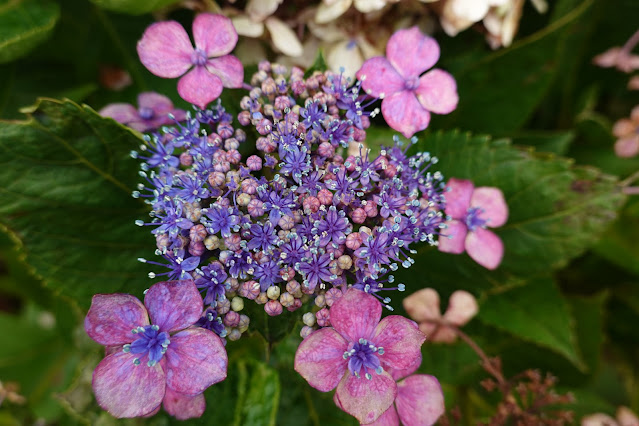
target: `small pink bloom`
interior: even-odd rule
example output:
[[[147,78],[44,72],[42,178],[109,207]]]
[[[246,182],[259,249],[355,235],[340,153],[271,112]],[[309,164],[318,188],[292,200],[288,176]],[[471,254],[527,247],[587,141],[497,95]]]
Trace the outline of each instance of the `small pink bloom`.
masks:
[[[414,322],[400,316],[389,316],[380,321],[382,308],[380,302],[374,297],[357,289],[351,288],[340,298],[336,300],[330,309],[331,328],[323,328],[312,333],[300,344],[295,357],[295,370],[299,373],[315,388],[324,392],[337,388],[335,396],[343,410],[357,418],[362,423],[372,423],[389,408],[397,395],[397,385],[388,371],[392,369],[403,370],[413,366],[421,361],[420,348],[425,338]]]
[[[471,181],[451,178],[448,184],[449,192],[446,193],[446,204],[445,213],[453,219],[447,222],[447,237],[439,238],[439,250],[448,253],[462,254],[465,250],[472,259],[481,265],[489,269],[494,269],[498,267],[502,259],[504,250],[502,241],[497,235],[486,229],[499,227],[506,223],[508,216],[508,208],[500,189],[493,187],[483,187],[475,188]]]
[[[157,129],[164,125],[174,124],[175,120],[180,121],[184,120],[186,114],[184,110],[179,109],[175,109],[171,100],[165,96],[154,92],[143,92],[138,95],[138,107],[137,109],[132,105],[124,103],[116,103],[107,105],[99,111],[99,114],[105,117],[109,117],[121,123],[141,132],[145,132]],[[173,115],[174,119],[170,118],[169,114]]]
[[[153,24],[147,28],[136,47],[141,61],[153,74],[165,78],[176,78],[182,76],[178,83],[178,92],[183,99],[202,108],[220,96],[223,87],[237,88],[242,86],[244,74],[243,66],[235,56],[229,55],[237,43],[238,36],[230,19],[219,14],[202,13],[195,18],[193,25],[194,49],[184,28],[177,21],[166,21]]]
[[[136,298],[127,294],[97,294],[93,298],[91,307],[85,319],[85,330],[92,339],[107,347],[107,355],[98,365],[93,374],[93,388],[98,404],[114,416],[119,418],[145,416],[157,410],[163,401],[168,412],[180,418],[198,417],[204,410],[204,399],[200,395],[206,388],[226,378],[227,358],[223,343],[216,334],[206,329],[191,326],[200,318],[204,303],[193,281],[169,281],[155,284],[146,292],[144,305]]]
[[[613,127],[613,135],[618,138],[615,143],[614,148],[616,155],[622,158],[630,158],[639,154],[639,106],[636,106],[631,113],[630,118],[622,118],[615,123]]]
[[[448,308],[442,317],[440,310],[440,300],[438,292],[431,288],[425,288],[414,293],[407,297],[403,301],[403,305],[409,316],[419,324],[419,328],[427,337],[428,341],[450,343],[455,342],[457,335],[447,327],[443,327],[438,324],[439,320],[443,320],[456,326],[462,326],[469,322],[478,312],[478,305],[474,296],[466,291],[460,290],[455,291],[450,297]]]
[[[374,57],[366,61],[357,73],[357,78],[362,81],[362,86],[371,96],[382,98],[382,113],[389,126],[408,137],[428,127],[431,112],[438,114],[448,114],[456,108],[458,101],[456,82],[450,74],[440,69],[433,69],[422,75],[427,70],[431,68],[439,59],[440,51],[438,44],[434,39],[421,33],[417,27],[399,30],[389,39],[386,50],[387,57]]]
[[[628,49],[618,47],[614,47],[594,57],[593,62],[594,64],[604,68],[609,68],[613,67],[625,73],[630,73],[639,69],[639,55],[632,55]]]

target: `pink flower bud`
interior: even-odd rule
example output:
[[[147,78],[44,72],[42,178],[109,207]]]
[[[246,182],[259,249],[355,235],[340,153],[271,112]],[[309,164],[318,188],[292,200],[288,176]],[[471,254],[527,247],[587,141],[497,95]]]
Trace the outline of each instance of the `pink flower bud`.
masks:
[[[461,326],[465,325],[473,317],[478,313],[478,305],[474,296],[467,291],[459,290],[453,293],[450,298],[448,307],[443,317],[448,321],[456,325]]]
[[[357,208],[350,212],[351,219],[352,219],[354,223],[360,224],[364,223],[367,217],[367,215],[364,209],[360,208]]]
[[[370,201],[365,204],[363,208],[367,216],[368,217],[372,218],[377,216],[378,212],[377,206],[374,202]]]
[[[248,157],[246,163],[249,170],[254,171],[258,171],[262,169],[262,158],[256,155],[250,155],[252,156]]]
[[[214,188],[218,188],[222,186],[225,182],[226,181],[224,173],[220,172],[211,172],[208,177],[208,181],[210,185]]]
[[[330,314],[328,309],[324,308],[322,309],[316,313],[317,324],[321,327],[325,327],[330,325]]]
[[[193,256],[200,256],[204,253],[206,249],[204,244],[202,243],[204,242],[196,242],[192,241],[189,243],[189,247],[188,249],[189,253]]]
[[[333,305],[333,303],[343,295],[341,289],[334,287],[327,291],[325,295],[325,299],[326,303],[329,307]]]
[[[312,327],[306,326],[302,327],[302,328],[300,332],[300,336],[304,339],[310,335],[313,331],[315,331]]]
[[[236,312],[232,311],[229,311],[224,317],[223,322],[226,326],[231,327],[236,327],[239,325],[240,319],[240,314]]]
[[[181,153],[179,158],[180,162],[181,165],[184,166],[188,167],[192,165],[193,163],[193,159],[192,155],[191,155],[186,152],[182,152],[184,153]]]
[[[321,204],[327,206],[332,204],[333,198],[333,194],[328,189],[324,188],[318,192],[318,193],[317,197]]]
[[[317,197],[311,196],[306,197],[303,202],[303,207],[304,211],[307,215],[318,211],[321,204],[319,199]]]
[[[227,314],[230,310],[230,304],[231,306],[230,300],[226,299],[225,299],[217,301],[216,309],[218,313],[218,315],[222,315]]]
[[[243,282],[240,286],[238,291],[239,295],[248,299],[253,300],[260,294],[260,284],[255,281],[251,280],[249,281]]]
[[[301,299],[297,298],[295,300],[294,298],[294,303],[290,306],[287,307],[287,310],[291,312],[292,312],[302,307],[302,303]]]
[[[251,122],[251,113],[248,111],[241,111],[238,115],[238,121],[242,126],[246,126],[250,124]]]
[[[352,250],[356,250],[361,247],[363,241],[361,236],[359,232],[353,232],[347,236],[345,246],[346,244],[346,247]]]
[[[275,300],[271,300],[266,303],[264,308],[266,313],[270,316],[276,316],[281,314],[283,310],[282,304],[279,301]]]

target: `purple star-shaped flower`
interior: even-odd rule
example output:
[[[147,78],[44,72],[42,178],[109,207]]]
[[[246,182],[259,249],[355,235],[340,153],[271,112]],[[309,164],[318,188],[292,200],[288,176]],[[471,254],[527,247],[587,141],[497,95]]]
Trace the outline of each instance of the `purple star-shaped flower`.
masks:
[[[501,239],[494,233],[485,228],[489,227],[493,228],[499,227],[506,223],[508,216],[508,208],[501,190],[494,187],[481,187],[475,188],[472,181],[451,178],[448,183],[449,192],[446,193],[446,205],[445,212],[453,219],[445,223],[448,227],[446,233],[449,238],[440,238],[438,247],[440,251],[457,254],[462,254],[465,250],[471,258],[481,265],[489,269],[494,269],[498,267],[503,257],[504,249]]]
[[[85,319],[85,330],[92,339],[107,347],[108,354],[98,365],[93,374],[93,388],[98,404],[114,416],[120,418],[144,416],[155,412],[163,402],[167,411],[181,418],[198,417],[204,412],[204,399],[200,394],[208,387],[225,379],[228,360],[222,341],[214,332],[201,328],[188,328],[199,320],[203,309],[202,299],[193,281],[169,281],[155,284],[145,294],[144,305],[136,298],[127,294],[98,294],[93,297],[91,307]]]
[[[230,19],[218,14],[202,13],[195,18],[193,25],[194,49],[184,28],[176,21],[157,22],[148,27],[137,45],[137,49],[141,62],[155,75],[165,78],[176,78],[182,76],[178,83],[178,92],[183,99],[204,109],[207,104],[219,97],[224,87],[237,88],[242,86],[244,74],[243,66],[235,56],[229,55],[237,43],[238,36]],[[191,71],[187,72],[192,67]]]
[[[440,69],[433,69],[425,74],[421,75],[438,61],[440,52],[437,42],[432,38],[421,33],[416,26],[410,29],[398,30],[388,41],[386,51],[387,57],[375,57],[367,60],[357,74],[357,78],[362,81],[362,86],[369,95],[383,99],[382,104],[382,113],[389,126],[408,137],[428,127],[431,112],[439,114],[448,114],[457,107],[458,97],[455,80],[450,74]]]
[[[358,419],[360,423],[367,424],[376,420],[391,406],[398,393],[397,385],[388,370],[394,369],[403,370],[421,362],[421,346],[426,338],[414,322],[403,317],[395,315],[388,316],[381,321],[382,306],[376,298],[359,290],[351,288],[330,307],[330,320],[332,327],[326,327],[314,332],[302,341],[296,353],[294,366],[296,371],[304,377],[312,387],[324,392],[337,388],[336,397],[341,408]]]

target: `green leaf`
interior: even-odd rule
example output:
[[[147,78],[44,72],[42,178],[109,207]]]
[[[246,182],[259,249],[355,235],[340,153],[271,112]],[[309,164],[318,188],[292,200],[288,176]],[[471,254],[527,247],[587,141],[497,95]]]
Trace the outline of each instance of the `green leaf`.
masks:
[[[502,189],[509,208],[509,218],[507,224],[495,230],[505,244],[505,254],[500,270],[522,275],[562,267],[571,259],[577,256],[594,243],[614,218],[625,199],[614,177],[603,174],[594,168],[574,166],[571,161],[548,154],[535,153],[532,149],[513,148],[508,140],[492,140],[484,136],[474,136],[457,132],[439,132],[434,134],[426,134],[417,145],[418,150],[430,152],[438,157],[437,169],[447,178],[455,177],[472,180],[476,186],[493,186]]]
[[[536,151],[553,153],[559,155],[563,155],[566,153],[575,137],[575,133],[572,131],[555,131],[551,132],[545,131],[528,131],[519,133],[512,136],[513,143],[517,145],[529,145],[534,147]]]
[[[60,8],[56,2],[49,0],[0,0],[0,64],[5,63],[26,55],[35,47],[49,37],[60,15]]]
[[[565,301],[553,281],[549,279],[537,279],[524,286],[519,287],[500,293],[490,295],[480,306],[478,317],[480,321],[512,334],[520,338],[551,349],[564,356],[580,368],[586,368],[577,351],[576,341],[573,331],[573,319]]]
[[[250,363],[251,369],[251,373],[245,400],[242,404],[241,412],[243,420],[240,424],[247,426],[256,425],[275,425],[278,411],[281,388],[278,371],[262,363],[254,361]],[[240,369],[244,364],[240,362]]]
[[[305,71],[304,76],[306,78],[310,77],[313,73],[317,71],[319,72],[323,72],[327,70],[328,66],[324,57],[323,52],[320,48],[315,59],[315,60],[311,66]]]
[[[0,222],[22,243],[27,262],[49,287],[73,299],[82,307],[89,307],[92,294],[114,292],[139,292],[149,285],[145,276],[148,268],[135,261],[140,256],[149,253],[153,246],[152,237],[145,230],[134,225],[134,221],[145,216],[143,204],[131,197],[131,188],[139,179],[136,162],[128,156],[129,151],[137,147],[141,140],[134,133],[110,119],[103,118],[88,107],[68,101],[41,100],[39,104],[32,108],[26,121],[0,122],[0,152],[3,172],[0,176]]]
[[[101,8],[113,11],[118,12],[136,15],[147,13],[154,11],[178,2],[178,0],[146,0],[142,1],[138,0],[90,0]]]
[[[457,68],[452,62],[448,69],[456,79],[460,100],[457,110],[448,116],[436,118],[445,127],[457,127],[478,132],[488,132],[494,134],[503,134],[517,130],[527,121],[544,97],[551,86],[556,74],[555,62],[564,53],[562,40],[571,29],[575,22],[592,7],[594,0],[587,0],[539,31],[514,43],[510,48],[502,49],[485,56],[478,61],[464,62]],[[446,66],[446,52],[443,52],[443,65]]]
[[[601,240],[594,249],[596,253],[613,263],[636,275],[639,275],[639,243],[639,214],[639,200],[633,200],[622,213],[621,217],[609,227]]]
[[[575,334],[576,334],[580,353],[588,368],[589,373],[595,371],[598,367],[601,356],[601,350],[604,340],[604,307],[609,294],[605,291],[591,297],[571,297],[567,299],[569,305],[575,322]]]

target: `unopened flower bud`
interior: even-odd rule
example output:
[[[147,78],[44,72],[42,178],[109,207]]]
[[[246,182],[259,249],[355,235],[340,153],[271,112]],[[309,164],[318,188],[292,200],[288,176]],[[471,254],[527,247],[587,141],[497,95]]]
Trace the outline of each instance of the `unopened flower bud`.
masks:
[[[294,303],[291,305],[287,307],[287,309],[288,311],[292,312],[298,309],[302,306],[302,300],[297,298],[295,300],[294,298]]]
[[[319,199],[313,196],[309,196],[304,199],[303,204],[304,213],[309,214],[317,212],[319,209],[321,204]]]
[[[192,241],[189,243],[188,252],[193,256],[200,256],[204,253],[206,249],[204,244],[201,242],[196,242]]]
[[[296,298],[300,298],[302,295],[302,290],[300,285],[297,281],[293,280],[292,280],[287,283],[286,288],[287,292],[291,294]]]
[[[247,158],[246,163],[248,168],[252,171],[258,171],[262,169],[262,158],[256,155],[251,155],[251,156]]]
[[[315,299],[315,305],[321,308],[325,307],[326,305],[325,297],[323,294],[319,294]]]
[[[283,280],[287,281],[295,276],[295,271],[292,267],[288,266],[290,267],[280,270],[280,276],[281,276]]]
[[[250,195],[245,193],[241,193],[237,198],[237,202],[239,206],[245,207],[249,204],[251,200],[251,196]]]
[[[210,185],[214,188],[218,188],[222,186],[226,181],[226,176],[221,172],[211,172],[208,177],[208,181]]]
[[[240,320],[240,316],[237,312],[231,311],[229,311],[224,317],[223,321],[226,326],[230,327],[234,327],[238,326]]]
[[[222,300],[218,300],[216,307],[216,309],[218,313],[218,315],[223,315],[229,312],[230,308],[230,302],[227,298]]]
[[[361,236],[359,232],[353,232],[347,236],[345,246],[352,250],[357,250],[362,244],[362,240]]]
[[[333,199],[333,195],[328,189],[324,188],[318,192],[318,193],[317,197],[322,205],[326,205],[327,206],[332,204]]]
[[[242,311],[244,307],[244,303],[243,298],[235,296],[231,301],[231,309],[236,312]]]
[[[280,290],[279,286],[275,285],[273,285],[268,288],[266,293],[268,298],[272,300],[275,300],[279,298],[280,294]]]
[[[240,320],[237,328],[240,333],[242,333],[246,332],[249,326],[250,322],[250,320],[248,316],[244,315],[240,315]]]
[[[227,249],[229,250],[236,251],[240,249],[241,247],[241,238],[239,234],[231,234],[228,238],[224,238],[224,242]]]
[[[294,304],[295,298],[290,293],[286,292],[285,292],[283,293],[282,293],[279,299],[279,300],[283,307],[288,307]]]
[[[305,325],[311,327],[315,325],[316,321],[315,314],[311,313],[313,312],[308,312],[303,315],[302,320]]]
[[[325,308],[323,308],[315,314],[317,322],[317,324],[321,327],[325,327],[330,325],[330,321],[329,319],[330,317],[329,310]]]
[[[309,335],[315,331],[314,328],[307,326],[303,326],[300,332],[300,336],[304,339],[309,336]]]
[[[377,216],[378,212],[378,210],[376,204],[372,202],[367,202],[364,206],[364,212],[365,210],[367,216],[371,218]]]
[[[237,118],[239,123],[243,126],[248,126],[251,122],[251,113],[248,111],[242,111],[238,114]]]
[[[266,304],[269,300],[266,292],[261,292],[255,299],[256,303],[261,304]]]
[[[352,219],[354,223],[360,224],[364,223],[367,217],[367,215],[364,209],[360,208],[355,208],[357,209],[352,210],[350,214],[351,218]]]
[[[193,163],[193,159],[192,155],[191,155],[186,152],[182,152],[184,153],[181,153],[179,158],[180,162],[181,165],[187,167],[191,166]]]
[[[228,331],[227,338],[231,341],[236,341],[240,339],[241,337],[241,333],[239,329],[235,328],[233,328],[229,333]]]
[[[343,293],[342,293],[341,289],[334,287],[327,291],[325,295],[325,299],[326,303],[329,307],[333,305],[333,303],[341,297],[342,297]]]
[[[289,230],[293,228],[295,224],[294,221],[293,217],[289,215],[285,215],[280,218],[278,225],[284,230]]]
[[[255,281],[251,280],[241,283],[240,287],[238,292],[241,296],[250,300],[254,300],[260,293],[260,284]]]
[[[248,214],[252,217],[259,217],[263,215],[264,215],[265,211],[264,204],[263,202],[255,198],[250,201],[247,207]]]
[[[348,270],[352,267],[353,263],[351,257],[347,255],[342,255],[337,259],[337,263],[339,267],[343,270]]]
[[[283,308],[280,302],[276,300],[269,300],[265,305],[265,312],[270,316],[276,316],[281,314],[283,310]]]

